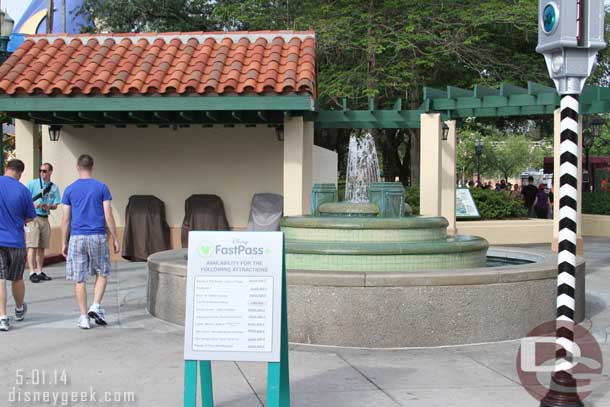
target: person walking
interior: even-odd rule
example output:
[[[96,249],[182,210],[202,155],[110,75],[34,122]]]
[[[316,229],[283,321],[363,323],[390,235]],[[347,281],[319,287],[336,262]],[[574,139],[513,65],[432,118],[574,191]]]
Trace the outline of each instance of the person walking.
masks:
[[[112,197],[109,189],[106,185],[92,177],[94,161],[90,155],[84,154],[78,158],[77,165],[79,179],[66,188],[62,201],[63,207],[62,230],[62,253],[66,258],[66,279],[75,282],[75,293],[80,312],[78,326],[83,329],[90,329],[90,317],[99,325],[106,325],[105,311],[101,305],[111,268],[110,261],[110,255],[106,233],[107,226],[113,241],[113,247],[114,253],[118,253],[120,249],[111,205]],[[95,276],[94,296],[92,306],[87,310],[87,296],[86,285],[88,273]]]
[[[51,230],[48,218],[51,210],[55,210],[61,201],[59,188],[51,180],[51,176],[53,172],[53,166],[49,163],[45,163],[40,166],[40,177],[30,181],[27,186],[31,194],[37,216],[26,228],[27,261],[29,270],[29,280],[33,283],[37,283],[41,281],[48,281],[52,279],[43,272],[43,268],[45,249],[49,248],[50,244]]]
[[[24,319],[27,311],[27,305],[24,301],[25,295],[25,285],[23,278],[26,260],[26,249],[24,231],[24,227],[37,216],[29,190],[19,182],[26,165],[20,160],[12,160],[7,163],[4,176],[0,176],[0,331],[9,331],[10,323],[7,313],[7,292],[6,281],[12,281],[12,292],[15,302],[15,320],[20,321]]]
[[[536,216],[534,209],[534,204],[538,190],[534,184],[534,180],[533,176],[528,176],[528,184],[522,188],[522,193],[524,205],[528,212],[528,217],[532,218]]]
[[[538,219],[548,219],[548,213],[550,205],[550,201],[548,192],[546,190],[546,184],[540,184],[535,199],[533,207],[534,207]]]

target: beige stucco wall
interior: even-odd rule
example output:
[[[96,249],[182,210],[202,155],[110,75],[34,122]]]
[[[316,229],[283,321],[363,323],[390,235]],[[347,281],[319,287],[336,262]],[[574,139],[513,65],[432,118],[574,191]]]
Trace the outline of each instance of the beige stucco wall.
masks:
[[[551,243],[553,239],[553,220],[539,219],[526,219],[520,220],[480,221],[467,221],[457,222],[458,234],[468,234],[480,236],[486,239],[492,244],[496,245],[507,244],[522,244]],[[610,216],[583,214],[580,228],[583,236],[610,237]]]
[[[95,159],[95,177],[108,184],[113,195],[113,204],[118,225],[124,225],[124,214],[129,196],[137,194],[153,194],[165,202],[168,222],[173,227],[181,226],[184,214],[184,200],[193,194],[216,194],[223,199],[230,227],[246,227],[251,199],[254,193],[265,192],[282,194],[283,164],[283,145],[277,139],[274,129],[263,126],[252,128],[240,127],[226,128],[222,127],[206,128],[196,127],[177,129],[151,127],[147,128],[128,127],[123,129],[111,128],[88,128],[76,129],[68,126],[63,128],[59,142],[52,142],[43,137],[43,159],[55,165],[54,180],[63,191],[67,185],[76,179],[75,163],[78,156],[83,153],[90,153]]]
[[[606,237],[610,237],[610,216],[584,214],[582,214],[582,234],[586,236]]]
[[[336,152],[314,145],[313,150],[313,183],[332,183],[337,185],[338,179],[338,156]]]
[[[77,177],[75,167],[77,157],[83,153],[92,154],[96,163],[94,176],[109,185],[113,196],[113,205],[119,226],[124,225],[124,214],[129,196],[137,194],[153,194],[165,202],[168,222],[171,227],[180,227],[184,216],[184,200],[193,194],[216,194],[222,198],[230,225],[234,228],[246,228],[252,194],[262,192],[283,193],[284,144],[278,140],[274,129],[266,126],[248,127],[180,128],[176,130],[155,127],[139,128],[132,126],[125,128],[74,128],[66,125],[61,132],[60,142],[51,142],[47,137],[43,137],[43,160],[51,162],[55,167],[53,180],[62,190]],[[317,182],[336,182],[337,172],[337,153],[315,146],[312,159],[313,164],[312,177]],[[61,218],[58,212],[51,217],[52,225],[58,226]]]
[[[494,245],[517,244],[551,243],[553,230],[553,221],[550,219],[525,219],[521,220],[476,221],[465,221],[457,222],[457,229],[459,234],[464,234],[480,236],[486,239],[489,243]]]

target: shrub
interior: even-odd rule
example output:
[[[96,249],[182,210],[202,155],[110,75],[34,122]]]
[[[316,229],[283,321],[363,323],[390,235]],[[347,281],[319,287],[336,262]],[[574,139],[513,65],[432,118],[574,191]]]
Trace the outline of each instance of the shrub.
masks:
[[[597,192],[593,192],[583,193],[582,196],[583,201],[582,204],[582,209],[583,213],[589,214],[606,215],[610,215],[610,192],[606,191],[599,191]]]
[[[405,188],[405,200],[407,204],[411,207],[413,215],[419,215],[420,212],[419,209],[420,190],[418,186],[411,186]]]
[[[524,217],[527,216],[527,211],[519,200],[511,198],[503,192],[499,192],[494,190],[488,190],[477,188],[473,188],[471,192],[482,219],[487,220],[514,218]]]

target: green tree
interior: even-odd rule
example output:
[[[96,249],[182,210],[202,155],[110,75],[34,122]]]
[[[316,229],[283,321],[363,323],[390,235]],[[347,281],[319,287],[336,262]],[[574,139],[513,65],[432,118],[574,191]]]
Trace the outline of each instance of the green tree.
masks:
[[[141,32],[150,31],[154,32],[175,31],[209,31],[218,28],[211,18],[211,14],[213,10],[213,2],[208,0],[85,0],[80,12],[88,15],[98,31],[125,32]]]
[[[534,144],[524,135],[518,134],[498,138],[494,141],[490,143],[491,156],[491,171],[490,175],[495,175],[507,179],[518,176],[523,171],[531,167],[536,168],[541,168],[543,157],[549,152],[547,147],[543,144]]]
[[[318,85],[321,108],[340,108],[342,97],[347,97],[351,109],[367,108],[370,96],[377,108],[390,108],[397,97],[404,99],[403,108],[416,110],[422,103],[422,89],[424,85],[442,87],[449,85],[470,88],[475,84],[494,86],[503,81],[522,84],[529,80],[550,84],[543,57],[534,52],[537,41],[537,2],[530,0],[384,0],[303,0],[298,2],[281,0],[86,0],[86,6],[99,27],[113,31],[175,31],[220,29],[233,30],[315,30],[317,39]],[[389,180],[398,175],[405,184],[409,178],[418,181],[419,130],[382,130],[374,132],[383,161],[383,172]],[[316,133],[316,143],[343,154],[350,132],[343,130],[326,130]],[[503,126],[506,121],[495,121]],[[552,123],[550,116],[544,119]]]

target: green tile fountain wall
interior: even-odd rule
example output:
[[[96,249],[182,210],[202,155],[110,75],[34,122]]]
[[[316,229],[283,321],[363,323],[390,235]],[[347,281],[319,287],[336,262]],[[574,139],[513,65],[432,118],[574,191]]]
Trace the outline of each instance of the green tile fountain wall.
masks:
[[[297,270],[389,272],[400,272],[405,271],[481,267],[485,266],[488,244],[485,239],[473,236],[462,236],[448,237],[446,231],[448,223],[443,217],[360,218],[320,217],[287,217],[282,220],[282,230],[285,234],[286,242],[286,259],[288,269]]]

